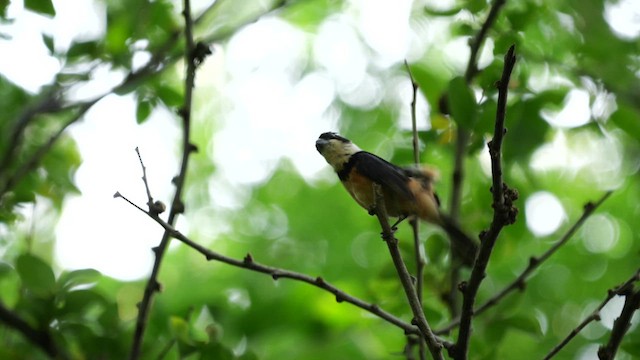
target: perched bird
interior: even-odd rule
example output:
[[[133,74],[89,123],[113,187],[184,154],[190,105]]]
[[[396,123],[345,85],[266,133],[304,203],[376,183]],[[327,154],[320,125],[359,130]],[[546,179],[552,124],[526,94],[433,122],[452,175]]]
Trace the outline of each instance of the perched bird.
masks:
[[[449,235],[453,244],[453,250],[466,265],[472,265],[477,251],[477,244],[446,216],[440,212],[438,199],[433,188],[436,176],[436,172],[428,168],[408,167],[399,167],[371,153],[362,150],[349,140],[333,132],[324,132],[316,142],[316,149],[334,169],[345,188],[358,204],[367,210],[370,214],[374,214],[375,200],[374,183],[381,186],[386,212],[390,217],[397,217],[401,220],[409,216],[416,216],[425,221],[442,227]]]

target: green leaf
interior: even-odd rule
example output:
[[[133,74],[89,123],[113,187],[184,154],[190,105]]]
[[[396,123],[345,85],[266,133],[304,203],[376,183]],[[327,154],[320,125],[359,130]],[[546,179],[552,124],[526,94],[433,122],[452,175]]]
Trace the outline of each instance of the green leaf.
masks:
[[[59,315],[74,318],[82,318],[83,314],[86,310],[86,309],[95,304],[101,304],[105,301],[102,296],[93,290],[77,290],[64,294],[63,299],[63,305],[59,312]]]
[[[473,93],[463,77],[456,77],[449,82],[448,97],[449,110],[457,124],[462,127],[468,129],[472,129],[476,122],[478,115],[478,106]]]
[[[189,335],[190,331],[189,329],[189,325],[187,321],[181,318],[173,315],[170,319],[170,326],[171,332],[174,337],[187,344],[192,344],[192,341]]]
[[[52,36],[47,35],[43,34],[42,36],[44,44],[45,44],[51,54],[55,53],[54,52],[54,40]]]
[[[637,139],[640,139],[640,113],[634,108],[623,103],[619,103],[617,111],[611,115],[610,120],[620,128],[630,135]]]
[[[29,254],[19,256],[16,262],[16,268],[24,286],[28,289],[39,295],[45,295],[52,294],[55,288],[55,277],[53,271],[49,265],[39,258]]]
[[[0,261],[0,278],[3,277],[8,274],[12,273],[14,269],[13,268],[10,264],[6,263],[7,262]]]
[[[78,58],[86,56],[90,58],[94,58],[98,57],[101,53],[101,47],[98,41],[84,41],[82,42],[74,42],[67,52],[67,57],[71,59]]]
[[[55,16],[55,10],[51,0],[24,0],[24,4],[25,8],[37,13],[45,15]]]
[[[81,285],[87,285],[92,284],[98,281],[101,277],[101,273],[96,270],[92,269],[81,269],[65,273],[61,275],[58,281],[61,288],[68,289]]]
[[[483,10],[488,7],[487,5],[487,1],[485,0],[467,0],[465,8],[472,13],[475,14]]]
[[[282,13],[282,18],[295,25],[306,30],[312,31],[326,19],[331,14],[339,11],[342,6],[341,2],[329,0],[308,0],[304,1],[299,1],[294,3],[290,6],[286,7]]]
[[[6,19],[6,10],[9,4],[10,4],[10,0],[0,0],[0,17],[4,19],[5,17]]]
[[[183,102],[183,95],[181,91],[167,84],[159,84],[156,88],[156,92],[157,94],[164,104],[171,108],[176,107],[182,106]]]
[[[146,100],[141,100],[137,102],[136,116],[136,120],[138,124],[141,124],[145,122],[148,118],[151,113],[153,107],[150,101]]]

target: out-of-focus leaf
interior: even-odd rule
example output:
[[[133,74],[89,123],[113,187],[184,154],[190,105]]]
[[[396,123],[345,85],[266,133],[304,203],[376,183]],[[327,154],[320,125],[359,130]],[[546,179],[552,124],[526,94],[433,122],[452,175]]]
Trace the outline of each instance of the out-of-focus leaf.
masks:
[[[86,290],[76,290],[65,293],[61,296],[63,301],[62,308],[58,311],[58,315],[62,317],[67,317],[81,319],[86,309],[96,304],[103,304],[104,300],[102,296],[93,290],[88,289]]]
[[[463,77],[456,77],[450,81],[448,91],[448,98],[449,110],[457,124],[462,127],[468,129],[472,129],[475,124],[478,117],[478,106],[473,93]]]
[[[326,0],[307,0],[305,1],[298,1],[284,9],[282,13],[282,18],[301,28],[308,30],[312,30],[315,28],[331,14],[342,8],[342,1]]]
[[[2,277],[14,271],[14,268],[9,264],[3,261],[0,261],[0,277]]]
[[[69,49],[67,53],[67,57],[71,60],[82,57],[86,57],[91,59],[99,57],[102,52],[101,45],[99,41],[91,40],[93,41],[74,42]]]
[[[50,266],[38,257],[28,254],[19,256],[16,262],[16,268],[25,287],[38,295],[49,295],[53,293],[55,289],[55,277],[53,271]]]
[[[73,175],[79,166],[81,161],[75,142],[71,137],[63,137],[58,140],[56,144],[42,159],[42,166],[46,172],[46,181],[44,181],[38,190],[39,193],[51,199],[56,207],[61,207],[65,196],[70,193],[77,193],[78,190],[73,181]]]
[[[483,10],[487,9],[487,2],[484,0],[466,0],[465,3],[465,9],[469,11],[474,14],[475,14]]]
[[[51,0],[24,0],[24,4],[25,8],[40,14],[54,16],[56,15],[55,9]]]
[[[151,102],[146,100],[141,100],[137,102],[136,115],[136,120],[138,124],[141,124],[146,121],[151,113],[153,107],[152,106]]]
[[[6,19],[6,10],[9,4],[10,4],[10,0],[0,0],[0,17],[4,19],[5,17]]]
[[[182,318],[176,316],[172,316],[169,321],[171,332],[175,338],[187,344],[192,344],[192,341],[189,335],[189,325],[187,321]]]
[[[54,47],[54,41],[53,37],[45,34],[43,34],[42,37],[44,43],[48,50],[49,50],[50,54],[53,54],[55,50]]]
[[[443,9],[445,10],[437,9],[433,8],[428,5],[424,7],[424,10],[427,15],[434,16],[442,16],[444,17],[453,16],[457,14],[464,9],[461,7],[453,7],[449,9]]]
[[[91,269],[79,269],[62,274],[59,279],[58,282],[61,288],[70,289],[76,286],[92,284],[96,282],[100,279],[101,275],[97,270]]]
[[[508,107],[505,122],[505,126],[508,131],[504,139],[504,149],[503,153],[506,160],[511,161],[525,158],[531,154],[534,150],[542,144],[550,126],[541,116],[541,109],[555,105],[559,105],[563,100],[566,94],[567,89],[556,89],[543,92],[530,99],[522,100],[516,103],[512,106]]]
[[[631,136],[635,137],[636,139],[640,139],[640,113],[637,108],[631,107],[622,102],[618,104],[618,109],[611,115],[610,119],[612,122]]]
[[[183,95],[181,91],[167,84],[159,84],[156,88],[157,94],[164,104],[171,108],[180,107],[183,103]]]

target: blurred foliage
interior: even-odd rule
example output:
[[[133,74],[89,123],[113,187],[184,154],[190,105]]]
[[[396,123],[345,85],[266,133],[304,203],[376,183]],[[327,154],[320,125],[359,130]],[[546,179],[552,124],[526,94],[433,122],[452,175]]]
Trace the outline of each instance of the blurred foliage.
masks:
[[[449,205],[457,126],[469,131],[470,141],[466,155],[461,224],[473,235],[488,227],[492,214],[485,146],[493,131],[497,96],[495,83],[501,76],[504,52],[515,43],[518,59],[510,88],[503,159],[506,182],[520,193],[518,222],[502,231],[479,294],[481,304],[509,283],[528,265],[529,258],[543,253],[581,216],[585,204],[613,188],[614,194],[570,241],[536,271],[525,287],[474,320],[471,359],[541,359],[604,299],[607,291],[625,280],[638,269],[640,250],[638,219],[640,139],[640,39],[617,36],[603,15],[610,1],[507,1],[486,37],[487,50],[478,75],[468,84],[456,62],[467,64],[463,54],[446,54],[448,44],[475,36],[490,9],[486,1],[458,1],[447,8],[433,8],[417,0],[412,6],[408,22],[422,51],[409,60],[411,69],[428,109],[429,130],[420,130],[422,160],[438,167],[442,176],[438,189],[446,209]],[[136,122],[144,123],[159,106],[178,112],[183,103],[182,64],[183,50],[181,9],[170,0],[104,0],[106,24],[103,37],[73,41],[68,48],[59,47],[50,33],[42,34],[43,44],[62,66],[54,81],[34,95],[0,76],[0,302],[34,329],[49,332],[62,356],[77,359],[124,358],[128,353],[144,281],[124,282],[103,276],[97,270],[62,270],[53,261],[51,239],[32,239],[27,224],[38,221],[24,209],[37,202],[53,214],[59,214],[66,196],[78,192],[72,179],[83,158],[66,130],[94,103],[75,100],[68,95],[75,85],[89,83],[100,66],[126,75],[112,91],[119,95],[134,94]],[[202,152],[192,160],[185,198],[192,239],[226,255],[242,259],[248,252],[259,262],[322,277],[345,291],[409,321],[411,314],[380,236],[378,223],[353,203],[328,169],[310,181],[286,157],[276,163],[265,182],[234,185],[219,171],[211,149],[231,105],[225,105],[227,72],[220,84],[197,86],[192,139]],[[154,300],[143,348],[144,358],[258,359],[399,358],[407,340],[402,331],[316,288],[283,279],[275,281],[264,275],[208,261],[184,245],[170,250],[160,276],[163,291]],[[326,22],[360,14],[358,2],[332,0],[219,2],[207,4],[195,15],[195,36],[223,53],[231,40],[261,17],[284,21],[307,36],[308,58],[288,75],[296,82],[323,67],[312,50],[314,35]],[[383,89],[382,99],[374,106],[359,106],[342,95],[354,89],[337,89],[330,110],[340,115],[339,131],[362,147],[400,164],[412,163],[411,134],[397,119],[411,99],[393,102],[394,88]],[[427,317],[436,330],[452,320],[442,297],[450,291],[448,243],[442,232],[429,226],[420,227],[426,258],[424,304]],[[541,191],[555,195],[566,212],[558,229],[547,235],[534,236],[527,225],[530,215],[525,209],[527,199]],[[608,340],[611,324],[592,323],[567,345],[559,358],[594,358],[597,347]],[[574,127],[552,125],[548,115],[565,107],[571,89],[589,93],[590,122]],[[46,354],[4,321],[0,337],[0,358],[46,358]],[[8,12],[8,2],[0,1],[1,22],[8,27],[27,11],[54,18],[57,12],[51,0],[27,0],[23,12]],[[372,60],[365,73],[384,86],[408,75],[401,60],[386,68]],[[636,320],[621,347],[619,359],[640,357],[640,335]],[[410,228],[404,224],[397,233],[410,270],[415,268]],[[353,20],[360,44],[375,61],[377,55]],[[423,34],[434,24],[444,24],[440,38]],[[235,197],[240,206],[219,206],[219,197]],[[135,56],[148,55],[148,65],[134,65]],[[12,41],[6,30],[0,30],[1,41]],[[609,318],[617,316],[619,309],[607,309]],[[455,341],[456,330],[445,336]]]

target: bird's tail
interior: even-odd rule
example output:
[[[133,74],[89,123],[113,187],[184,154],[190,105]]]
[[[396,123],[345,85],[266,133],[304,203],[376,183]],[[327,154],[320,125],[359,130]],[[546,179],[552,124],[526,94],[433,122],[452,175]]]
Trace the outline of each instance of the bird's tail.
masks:
[[[469,236],[451,219],[443,214],[440,215],[442,227],[449,236],[451,240],[452,251],[454,255],[461,259],[464,264],[470,267],[474,264],[479,245]]]

